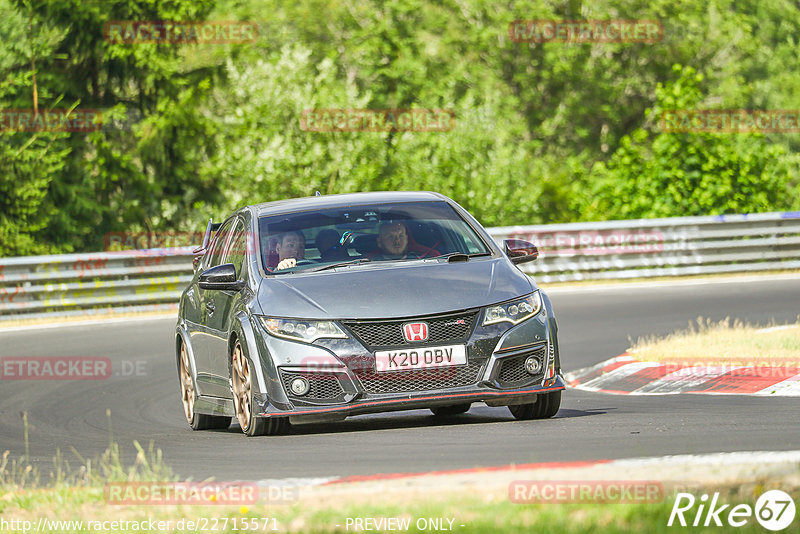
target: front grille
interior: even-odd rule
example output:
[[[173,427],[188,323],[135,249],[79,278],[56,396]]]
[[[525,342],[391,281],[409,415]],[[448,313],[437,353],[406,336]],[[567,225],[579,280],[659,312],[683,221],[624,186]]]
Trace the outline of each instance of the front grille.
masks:
[[[463,342],[467,341],[473,328],[477,312],[461,313],[430,317],[422,317],[399,320],[385,321],[345,321],[344,325],[366,346],[371,350],[375,348],[405,346],[411,344],[406,342],[403,333],[402,325],[411,322],[427,322],[429,326],[429,336],[426,343]],[[413,345],[420,345],[416,341]]]
[[[329,373],[308,373],[280,370],[281,378],[285,391],[290,398],[300,400],[323,402],[343,402],[344,398],[344,392],[338,379],[335,374]],[[305,377],[309,382],[310,387],[309,392],[301,396],[297,396],[292,393],[290,386],[291,381],[297,377]]]
[[[498,381],[508,386],[517,386],[541,378],[545,372],[547,346],[541,346],[541,347],[517,356],[508,357],[500,361],[500,370],[498,374]],[[525,369],[524,362],[531,356],[535,357],[539,360],[540,366],[540,372],[535,375],[530,375]]]
[[[472,385],[477,383],[483,363],[470,363],[465,366],[438,368],[386,373],[377,373],[373,371],[356,371],[356,375],[367,393],[377,394],[396,393],[441,389]]]

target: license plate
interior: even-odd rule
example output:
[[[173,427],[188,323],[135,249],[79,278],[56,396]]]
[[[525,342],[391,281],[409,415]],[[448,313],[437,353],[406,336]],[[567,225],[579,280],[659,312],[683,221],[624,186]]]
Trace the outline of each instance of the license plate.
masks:
[[[377,372],[385,372],[447,367],[467,364],[466,345],[453,345],[451,346],[408,348],[375,352],[376,366]]]

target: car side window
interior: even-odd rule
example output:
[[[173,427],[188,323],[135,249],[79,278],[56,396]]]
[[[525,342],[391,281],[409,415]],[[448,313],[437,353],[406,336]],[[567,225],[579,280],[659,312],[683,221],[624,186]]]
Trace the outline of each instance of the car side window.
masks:
[[[230,263],[235,266],[237,275],[240,277],[243,263],[246,256],[246,246],[245,239],[244,224],[241,219],[238,219],[232,232],[232,236],[225,250],[224,258],[224,263]]]
[[[465,243],[466,247],[466,252],[471,254],[481,252],[486,248],[477,243],[473,237],[473,236],[462,234],[464,233],[457,233],[456,235]]]
[[[204,268],[207,269],[221,264],[223,253],[225,249],[225,245],[230,236],[232,223],[235,220],[231,219],[224,223],[222,227],[218,231],[211,244],[209,250],[206,254],[206,260],[204,263]]]

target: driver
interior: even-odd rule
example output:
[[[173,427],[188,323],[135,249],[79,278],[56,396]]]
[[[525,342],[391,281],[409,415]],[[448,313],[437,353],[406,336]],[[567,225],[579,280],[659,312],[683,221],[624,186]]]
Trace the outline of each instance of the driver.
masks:
[[[275,270],[280,270],[290,268],[296,266],[297,261],[305,258],[305,238],[302,232],[296,231],[290,231],[281,235],[280,239],[276,244],[275,249],[279,257],[279,261]]]
[[[399,259],[414,258],[419,257],[417,253],[408,251],[408,232],[406,226],[400,222],[389,221],[385,222],[380,225],[377,240],[377,244],[379,248],[379,254],[375,257],[378,259]]]

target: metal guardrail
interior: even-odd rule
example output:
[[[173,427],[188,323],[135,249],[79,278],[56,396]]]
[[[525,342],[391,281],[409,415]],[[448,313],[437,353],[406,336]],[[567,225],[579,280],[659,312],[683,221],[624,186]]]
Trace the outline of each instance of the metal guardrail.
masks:
[[[122,310],[134,312],[155,310],[174,311],[182,291],[191,279],[193,273],[191,248],[180,248],[5,258],[0,258],[0,320],[49,316],[89,315]]]
[[[492,228],[488,231],[499,244],[506,238],[516,238],[534,242],[540,249],[540,258],[535,262],[522,264],[522,270],[533,275],[541,282],[613,279],[793,269],[800,269],[800,212],[778,212],[772,213],[629,220]]]
[[[489,232],[499,245],[506,238],[524,239],[540,246],[540,256],[537,261],[520,265],[540,282],[630,278],[793,269],[800,269],[800,212],[777,213],[632,220],[489,228]],[[174,310],[182,290],[192,278],[192,253],[189,247],[46,256],[0,258],[0,320],[54,316],[87,315],[112,311]]]

